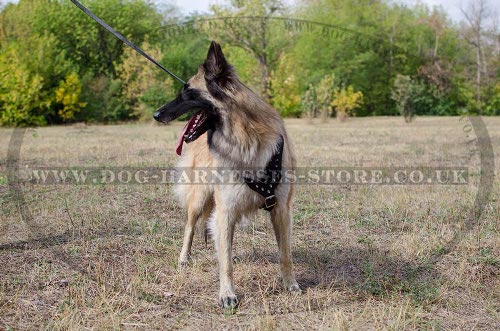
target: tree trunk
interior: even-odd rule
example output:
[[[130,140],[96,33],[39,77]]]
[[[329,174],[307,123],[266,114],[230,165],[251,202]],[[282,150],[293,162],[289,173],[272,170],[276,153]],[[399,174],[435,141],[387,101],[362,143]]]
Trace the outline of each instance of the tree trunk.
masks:
[[[477,67],[476,84],[476,98],[478,110],[478,115],[482,115],[481,94],[481,50],[479,45],[478,43],[478,47],[476,49],[476,55],[477,64],[476,62]]]
[[[437,56],[439,43],[439,35],[437,34],[436,33],[435,44],[433,58],[434,58],[434,62],[438,61],[437,60]]]
[[[271,81],[269,73],[269,69],[265,59],[261,57],[260,60],[259,67],[260,65],[261,79],[261,95],[264,100],[269,103],[271,100]]]
[[[267,17],[261,19],[260,23],[261,27],[261,40],[262,54],[260,57],[260,62],[262,85],[262,90],[261,94],[265,101],[269,103],[271,102],[271,81],[270,74],[269,65],[266,52],[267,50],[267,26],[268,22]]]

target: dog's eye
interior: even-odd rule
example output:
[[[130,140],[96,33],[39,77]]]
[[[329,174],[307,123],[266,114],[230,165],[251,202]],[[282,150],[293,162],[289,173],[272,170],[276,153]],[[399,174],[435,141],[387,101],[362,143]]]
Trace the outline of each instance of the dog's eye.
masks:
[[[186,91],[189,87],[189,84],[187,83],[185,85],[184,83],[184,88]]]

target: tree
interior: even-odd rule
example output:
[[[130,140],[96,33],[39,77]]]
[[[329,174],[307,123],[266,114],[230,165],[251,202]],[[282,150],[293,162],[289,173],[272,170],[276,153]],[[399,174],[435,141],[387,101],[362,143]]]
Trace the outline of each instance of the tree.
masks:
[[[43,91],[43,78],[39,75],[31,73],[21,61],[14,47],[9,47],[7,50],[0,53],[0,125],[7,126],[34,126],[47,124],[43,114],[49,103],[42,91]]]
[[[345,110],[358,116],[410,114],[407,119],[414,115],[456,115],[463,109],[473,113],[498,114],[499,102],[500,34],[488,7],[488,0],[473,0],[464,12],[465,22],[461,25],[454,25],[440,8],[429,9],[423,2],[410,6],[379,0],[303,0],[295,2],[293,7],[285,8],[283,0],[225,0],[212,7],[212,15],[196,14],[184,18],[172,4],[162,6],[152,0],[85,0],[84,4],[136,44],[142,45],[158,60],[185,80],[194,74],[205,58],[209,38],[223,41],[226,56],[236,68],[239,76],[251,88],[256,90],[285,116],[330,116],[334,107],[338,111],[346,105],[339,103],[350,93],[362,92],[363,102],[353,109]],[[152,110],[172,96],[182,86],[171,81],[160,71],[140,57],[79,10],[70,1],[52,0],[22,0],[6,3],[0,0],[0,125],[39,125],[64,123],[68,121],[110,122],[148,118]],[[405,81],[397,73],[410,78],[411,97],[404,99]],[[306,20],[290,20],[285,17],[300,17]],[[332,100],[337,100],[337,106],[332,106]]]
[[[317,107],[320,113],[323,120],[326,121],[326,120],[330,114],[331,110],[334,93],[337,84],[334,73],[324,76],[315,88],[316,96]]]
[[[467,24],[463,29],[463,35],[466,41],[472,46],[475,51],[476,61],[476,78],[475,82],[476,92],[476,105],[479,115],[482,115],[483,110],[482,99],[482,78],[483,74],[486,70],[485,67],[486,65],[484,55],[483,43],[486,22],[489,17],[490,10],[487,4],[487,0],[471,0],[467,9],[460,9],[466,20]]]
[[[317,107],[317,99],[316,92],[314,87],[311,83],[307,90],[302,97],[301,102],[301,104],[303,112],[306,116],[307,117],[311,119],[317,117],[318,108]]]
[[[336,89],[334,93],[334,98],[331,104],[336,109],[337,113],[337,119],[342,122],[349,116],[352,115],[352,111],[357,108],[361,107],[363,100],[363,93],[359,91],[355,92],[352,85],[347,88]]]
[[[8,78],[0,83],[3,95],[0,104],[0,111],[3,125],[37,125],[63,123],[70,119],[80,120],[101,121],[129,119],[127,107],[119,97],[121,85],[116,79],[116,67],[122,60],[124,44],[102,28],[68,1],[30,0],[21,0],[17,3],[11,3],[0,9],[0,56],[3,60],[2,70]],[[163,18],[151,2],[144,0],[88,0],[84,3],[116,29],[138,43],[146,39],[159,43],[159,32]],[[82,87],[81,93],[75,93],[80,83]],[[9,61],[8,57],[15,57],[17,62]],[[22,96],[16,96],[18,91],[23,91]]]
[[[431,28],[435,35],[435,39],[432,57],[436,64],[438,58],[438,52],[440,43],[440,39],[441,39],[445,32],[446,24],[446,18],[445,14],[441,12],[434,8],[431,15],[427,19],[427,25]]]
[[[412,107],[412,99],[414,92],[414,84],[410,76],[407,76],[398,74],[394,82],[394,86],[391,92],[391,97],[396,103],[398,109],[400,113],[404,118],[406,123],[410,123],[414,115]]]
[[[122,92],[123,96],[133,111],[130,115],[136,118],[143,120],[152,118],[152,114],[154,109],[165,103],[174,96],[175,92],[173,89],[173,82],[170,77],[158,76],[165,73],[160,72],[143,57],[132,49],[129,48],[125,50],[122,63],[117,65],[116,70],[118,77],[122,83]],[[162,58],[161,50],[152,48],[148,43],[144,43],[141,48],[154,58]]]
[[[96,76],[100,74],[115,76],[115,62],[119,60],[127,46],[79,10],[69,1],[54,1],[34,0],[43,3],[37,7],[40,13],[35,12],[32,21],[34,33],[41,34],[48,32],[58,37],[60,49],[65,49],[72,62],[80,64],[82,72],[78,72],[82,76],[89,71]],[[159,43],[159,29],[163,19],[151,2],[143,0],[87,0],[85,3],[96,15],[104,20],[111,26],[135,43],[140,44],[147,40],[152,43]]]
[[[282,55],[278,65],[272,76],[272,82],[274,95],[273,100],[273,104],[280,112],[284,116],[294,116],[299,117],[300,113],[299,107],[301,100],[300,82],[298,81],[297,76],[294,72],[295,63],[288,55]]]
[[[62,104],[62,108],[59,109],[58,114],[63,121],[72,120],[77,112],[79,112],[82,108],[86,106],[86,102],[81,102],[80,98],[82,86],[77,73],[73,72],[66,76],[65,80],[61,82],[59,86],[55,91],[56,96],[55,98],[58,103]]]
[[[232,17],[219,25],[212,25],[212,30],[209,34],[215,39],[219,39],[225,42],[245,50],[257,60],[260,72],[261,83],[260,90],[260,94],[266,101],[271,102],[273,97],[272,88],[272,81],[271,77],[273,69],[277,66],[281,55],[286,48],[290,45],[292,40],[291,36],[284,35],[284,31],[279,31],[277,25],[272,22],[269,18],[284,12],[284,6],[281,0],[251,0],[247,1],[233,0],[226,6],[215,5],[211,7],[215,17]],[[250,19],[243,17],[251,17]]]
[[[0,84],[3,95],[0,110],[3,114],[3,125],[15,126],[22,125],[42,125],[62,122],[62,118],[57,113],[63,105],[56,101],[56,89],[72,70],[72,65],[65,56],[65,52],[57,49],[57,39],[52,35],[44,35],[42,36],[27,36],[20,42],[10,42],[5,49],[0,50],[0,66],[3,77]],[[16,108],[19,113],[14,115]]]
[[[487,115],[500,115],[500,82],[497,82],[495,86],[493,87],[491,92],[489,93],[491,96],[489,102],[485,105],[484,114]]]

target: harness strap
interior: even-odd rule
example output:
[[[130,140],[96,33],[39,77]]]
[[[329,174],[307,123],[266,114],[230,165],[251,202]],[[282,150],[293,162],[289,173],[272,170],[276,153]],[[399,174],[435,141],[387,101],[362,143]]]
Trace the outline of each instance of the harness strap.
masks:
[[[279,138],[277,152],[272,156],[265,169],[263,176],[252,175],[246,174],[243,178],[248,187],[264,197],[264,205],[260,208],[270,212],[277,203],[275,191],[281,181],[282,160],[284,145],[284,139],[281,134]]]

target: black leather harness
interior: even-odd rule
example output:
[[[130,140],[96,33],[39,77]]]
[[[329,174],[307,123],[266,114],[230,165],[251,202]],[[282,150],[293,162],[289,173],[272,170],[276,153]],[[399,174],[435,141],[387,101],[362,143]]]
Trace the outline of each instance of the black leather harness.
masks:
[[[284,139],[282,135],[279,136],[278,147],[276,153],[273,155],[263,171],[259,171],[259,174],[246,174],[243,178],[248,187],[264,197],[264,205],[260,208],[270,212],[277,203],[275,191],[281,181],[282,160],[284,145]]]

